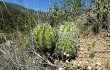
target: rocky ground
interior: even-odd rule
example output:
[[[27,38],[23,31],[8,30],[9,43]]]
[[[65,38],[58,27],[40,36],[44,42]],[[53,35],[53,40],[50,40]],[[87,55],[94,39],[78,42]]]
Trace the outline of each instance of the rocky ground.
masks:
[[[74,59],[69,62],[68,60],[65,62],[64,62],[60,60],[54,60],[54,65],[45,58],[40,55],[34,50],[34,46],[29,42],[28,43],[27,37],[23,37],[22,35],[18,34],[17,34],[18,36],[17,41],[11,43],[13,44],[11,45],[10,46],[11,42],[10,44],[11,41],[7,41],[7,43],[5,44],[1,44],[0,47],[0,70],[110,70],[110,32],[108,31],[102,31],[96,35],[93,35],[92,33],[85,36],[83,35],[80,36],[78,40],[79,41],[78,44],[79,46],[78,55],[74,61]]]
[[[60,67],[62,67],[58,70],[67,70],[65,69],[70,70],[110,70],[110,32],[106,31],[108,32],[101,32],[97,35],[94,35],[90,34],[87,36],[80,36],[79,39],[79,44],[80,46],[78,52],[78,58],[77,56],[76,60],[73,60],[69,62],[67,61],[64,63],[60,61],[56,60],[58,61],[55,61],[55,64],[59,66]]]

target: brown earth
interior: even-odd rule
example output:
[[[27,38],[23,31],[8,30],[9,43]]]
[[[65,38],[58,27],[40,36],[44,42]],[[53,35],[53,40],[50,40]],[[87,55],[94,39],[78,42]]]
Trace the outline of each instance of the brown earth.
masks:
[[[79,37],[79,43],[80,47],[78,51],[78,58],[77,56],[76,60],[71,60],[73,61],[62,63],[64,62],[59,61],[55,61],[55,65],[56,64],[60,67],[64,68],[65,66],[67,69],[68,70],[110,70],[110,32],[108,31],[104,32],[100,32],[98,35],[94,35],[90,34],[88,36],[84,36],[84,35]]]
[[[13,70],[11,69],[15,70],[19,69],[20,70],[37,70],[35,69],[40,70],[110,70],[110,31],[101,31],[103,32],[98,33],[100,34],[94,35],[91,33],[86,36],[82,35],[78,38],[79,43],[78,45],[80,46],[78,52],[78,58],[77,56],[76,60],[71,60],[69,63],[68,61],[64,62],[60,60],[56,60],[55,59],[54,64],[49,63],[45,58],[40,56],[39,54],[35,52],[33,47],[35,47],[29,43],[26,37],[25,36],[26,40],[23,40],[21,36],[22,35],[18,36],[20,38],[17,38],[17,45],[16,43],[13,45],[8,47],[6,46],[1,45],[0,47],[1,49],[0,48],[1,52],[3,49],[4,53],[3,51],[4,54],[1,54],[0,52],[0,70]],[[45,61],[48,62],[46,67],[47,68],[43,67],[43,63],[45,63]],[[27,43],[29,47],[30,46],[28,49],[27,45]],[[16,56],[13,55],[15,54]]]

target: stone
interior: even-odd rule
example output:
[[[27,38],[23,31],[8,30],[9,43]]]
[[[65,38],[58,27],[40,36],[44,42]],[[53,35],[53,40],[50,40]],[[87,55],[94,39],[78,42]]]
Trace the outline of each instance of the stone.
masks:
[[[88,66],[87,68],[88,70],[92,70],[91,66]]]
[[[81,51],[85,50],[81,47],[80,50]]]
[[[69,63],[68,59],[67,61],[66,59],[66,63]]]
[[[96,65],[101,66],[101,63],[97,62]]]
[[[67,70],[67,68],[65,67],[64,68],[60,68],[57,70]]]
[[[59,70],[66,70],[63,68],[59,68]]]

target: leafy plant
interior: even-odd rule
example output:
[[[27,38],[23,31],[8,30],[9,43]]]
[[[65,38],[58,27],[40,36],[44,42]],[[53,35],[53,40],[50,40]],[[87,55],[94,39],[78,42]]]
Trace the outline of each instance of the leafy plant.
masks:
[[[76,40],[78,31],[75,25],[73,24],[75,23],[68,22],[66,23],[64,24],[66,25],[64,25],[58,28],[61,28],[57,31],[59,31],[58,34],[59,38],[57,44],[57,50],[59,53],[62,59],[72,58],[76,56],[77,48],[77,44]]]
[[[90,59],[91,58],[94,58],[95,54],[95,51],[91,50],[89,54]]]

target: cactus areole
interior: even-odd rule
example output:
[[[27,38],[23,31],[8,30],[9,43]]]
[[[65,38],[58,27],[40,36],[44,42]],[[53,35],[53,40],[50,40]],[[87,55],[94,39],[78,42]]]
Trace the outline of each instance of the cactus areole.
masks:
[[[59,38],[57,44],[57,50],[59,53],[62,59],[64,59],[75,58],[77,50],[77,40],[76,42],[77,38],[78,30],[75,25],[75,24],[70,22],[66,22],[65,24],[59,27],[58,34]]]
[[[48,24],[41,24],[43,25],[38,25],[35,29],[33,33],[35,41],[37,45],[36,48],[40,49],[42,51],[51,52],[49,51],[54,51],[54,50],[56,43],[56,31]]]

